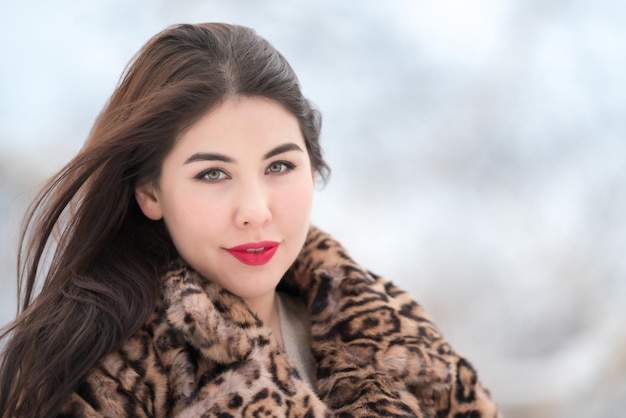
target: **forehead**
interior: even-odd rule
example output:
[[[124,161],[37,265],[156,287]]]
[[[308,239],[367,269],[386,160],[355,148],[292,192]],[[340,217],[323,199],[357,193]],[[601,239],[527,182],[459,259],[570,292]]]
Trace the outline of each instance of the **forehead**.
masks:
[[[218,106],[208,112],[181,135],[175,147],[181,150],[208,147],[231,148],[235,150],[242,147],[255,147],[272,146],[278,143],[291,142],[304,145],[304,139],[301,132],[298,120],[294,115],[280,104],[270,99],[259,97],[230,97]]]

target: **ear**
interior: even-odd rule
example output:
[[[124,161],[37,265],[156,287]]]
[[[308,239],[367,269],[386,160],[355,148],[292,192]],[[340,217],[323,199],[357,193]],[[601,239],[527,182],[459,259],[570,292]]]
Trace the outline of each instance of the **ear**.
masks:
[[[152,220],[160,220],[163,216],[162,209],[160,204],[155,186],[150,182],[135,188],[135,198],[138,204],[145,216]]]

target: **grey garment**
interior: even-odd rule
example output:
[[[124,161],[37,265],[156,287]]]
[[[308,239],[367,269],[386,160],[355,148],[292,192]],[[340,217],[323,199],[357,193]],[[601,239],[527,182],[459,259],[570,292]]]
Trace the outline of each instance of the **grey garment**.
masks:
[[[316,388],[316,378],[314,362],[311,353],[311,328],[310,315],[302,300],[291,296],[281,292],[277,292],[278,307],[283,341],[285,345],[285,350],[290,361],[298,370],[303,378],[311,387],[314,391]]]

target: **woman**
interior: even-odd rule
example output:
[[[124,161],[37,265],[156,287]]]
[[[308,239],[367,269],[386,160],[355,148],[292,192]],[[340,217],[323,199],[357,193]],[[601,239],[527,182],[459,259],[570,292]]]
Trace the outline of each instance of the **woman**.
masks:
[[[301,93],[295,74],[281,54],[250,29],[222,24],[176,25],[156,35],[140,51],[99,117],[83,149],[41,192],[26,219],[19,259],[22,301],[19,315],[2,337],[7,338],[0,376],[0,408],[3,417],[320,416],[494,417],[500,415],[468,362],[452,350],[419,306],[404,292],[354,263],[336,240],[308,224],[316,175],[323,181],[329,171],[319,145],[320,117]],[[40,292],[34,297],[37,275],[45,276]]]

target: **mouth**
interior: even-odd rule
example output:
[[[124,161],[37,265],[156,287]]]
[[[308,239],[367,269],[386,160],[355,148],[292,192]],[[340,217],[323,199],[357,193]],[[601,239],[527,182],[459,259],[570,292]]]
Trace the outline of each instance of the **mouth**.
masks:
[[[280,243],[273,241],[263,241],[256,243],[249,243],[225,249],[227,252],[244,264],[254,266],[264,265],[270,261],[276,252]]]

